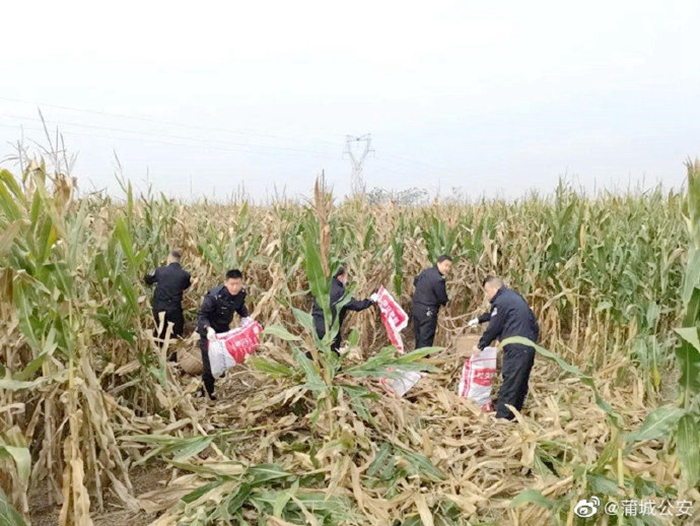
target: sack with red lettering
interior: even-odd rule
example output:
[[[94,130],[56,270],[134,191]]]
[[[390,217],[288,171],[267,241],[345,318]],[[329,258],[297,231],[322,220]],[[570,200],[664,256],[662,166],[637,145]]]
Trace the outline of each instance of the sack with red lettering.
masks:
[[[392,295],[382,285],[377,292],[378,299],[377,303],[380,308],[380,314],[388,336],[390,341],[396,348],[399,354],[404,354],[404,346],[400,332],[408,325],[408,315],[402,308]],[[400,372],[400,377],[394,378],[380,377],[380,384],[388,391],[402,398],[424,375],[422,373],[414,371],[404,371],[400,369],[395,369]]]
[[[390,340],[400,354],[403,354],[404,350],[403,343],[400,332],[408,325],[408,315],[390,293],[382,285],[377,292],[377,303],[380,309],[380,315]]]
[[[245,360],[246,355],[254,353],[256,348],[259,344],[259,335],[264,328],[256,321],[252,320],[244,325],[224,333],[218,333],[214,340],[208,340],[208,352],[212,375],[215,377],[221,377],[229,368],[241,363]]]
[[[497,358],[497,348],[493,347],[486,347],[480,352],[470,357],[465,363],[463,368],[458,390],[459,395],[470,399],[477,403],[483,411],[493,411],[491,396],[493,378],[496,374]]]

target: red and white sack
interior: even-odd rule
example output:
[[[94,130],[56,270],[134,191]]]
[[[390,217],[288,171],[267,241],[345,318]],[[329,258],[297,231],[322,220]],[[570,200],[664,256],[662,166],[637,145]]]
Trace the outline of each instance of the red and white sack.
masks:
[[[402,354],[404,350],[402,339],[400,333],[408,324],[408,316],[401,306],[385,288],[381,286],[377,293],[378,298],[377,303],[380,309],[381,318],[391,342],[397,349]]]
[[[404,353],[404,347],[400,332],[408,325],[408,315],[402,308],[392,295],[382,285],[377,292],[378,298],[377,303],[380,309],[381,317],[391,343],[395,346],[400,355]],[[398,378],[380,378],[380,383],[384,388],[400,397],[404,396],[424,375],[418,372],[412,371],[400,371],[402,375]]]
[[[497,348],[493,347],[486,347],[480,352],[470,357],[465,363],[463,368],[458,390],[459,395],[470,399],[477,403],[484,411],[488,411],[492,410],[491,396],[493,379],[496,373],[497,361]]]
[[[215,339],[208,341],[208,354],[213,377],[221,377],[229,368],[241,363],[245,360],[246,355],[254,353],[256,348],[259,344],[259,334],[263,331],[263,327],[258,322],[253,320],[242,326],[224,333],[220,333],[216,334]]]

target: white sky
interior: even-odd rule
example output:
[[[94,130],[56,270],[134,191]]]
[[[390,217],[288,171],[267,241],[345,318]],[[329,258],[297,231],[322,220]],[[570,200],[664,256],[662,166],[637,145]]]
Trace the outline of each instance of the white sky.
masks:
[[[150,0],[101,3],[65,0],[60,2],[17,1],[3,4],[0,55],[0,155],[9,154],[20,136],[46,145],[36,109],[40,107],[52,131],[59,125],[70,151],[79,154],[75,171],[83,189],[106,188],[117,194],[114,154],[116,150],[127,177],[143,189],[147,176],[154,189],[176,196],[205,195],[233,193],[243,183],[251,196],[261,198],[276,188],[291,196],[308,192],[322,168],[340,195],[350,188],[350,161],[343,153],[346,135],[372,134],[374,153],[366,159],[365,184],[400,189],[417,186],[448,196],[454,186],[471,196],[518,196],[530,189],[552,192],[559,176],[566,174],[582,187],[624,189],[639,182],[679,186],[685,178],[684,159],[700,155],[700,4],[697,0],[553,2],[391,1],[320,2],[198,2],[185,4]]]

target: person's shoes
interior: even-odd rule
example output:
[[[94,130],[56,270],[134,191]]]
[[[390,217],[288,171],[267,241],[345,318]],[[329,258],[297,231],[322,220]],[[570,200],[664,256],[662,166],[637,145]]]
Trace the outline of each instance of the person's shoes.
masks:
[[[207,398],[212,401],[216,401],[218,399],[217,398],[214,394],[206,392],[204,387],[202,386],[198,392],[197,397],[198,398]]]

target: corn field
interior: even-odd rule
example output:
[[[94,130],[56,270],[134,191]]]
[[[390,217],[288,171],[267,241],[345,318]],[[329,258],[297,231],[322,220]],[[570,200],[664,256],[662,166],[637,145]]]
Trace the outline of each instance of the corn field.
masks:
[[[368,206],[362,198],[336,201],[320,179],[306,204],[281,199],[265,207],[239,199],[226,204],[180,202],[152,193],[137,196],[126,182],[122,200],[98,194],[77,198],[74,178],[36,159],[16,174],[0,170],[0,358],[0,523],[15,526],[37,522],[33,504],[41,494],[60,526],[97,524],[118,509],[125,523],[165,525],[222,524],[404,524],[672,524],[659,517],[616,514],[585,520],[572,512],[581,498],[699,500],[698,392],[700,388],[700,163],[688,162],[688,191],[651,191],[585,196],[562,182],[550,196],[533,194],[516,201],[437,201],[427,206]],[[194,398],[200,383],[165,360],[172,348],[196,347],[196,337],[159,347],[154,339],[150,296],[142,276],[162,264],[171,248],[179,249],[194,281],[184,300],[187,334],[191,334],[200,300],[232,267],[243,270],[252,315],[265,325],[265,349],[218,380],[219,402]],[[480,284],[487,274],[497,274],[525,297],[538,317],[542,336],[525,409],[514,423],[500,423],[455,393],[464,358],[453,346],[470,318],[486,309]],[[413,277],[444,252],[455,258],[447,284],[450,302],[441,313],[435,348],[397,356],[374,309],[351,315],[345,325],[346,355],[340,361],[314,333],[310,313],[314,294],[327,299],[330,273],[342,263],[348,270],[356,297],[365,297],[384,284],[409,313]],[[407,400],[386,395],[376,381],[397,367],[428,372]],[[136,477],[149,468],[157,474],[148,487],[137,487]],[[403,335],[412,350],[410,325]]]

